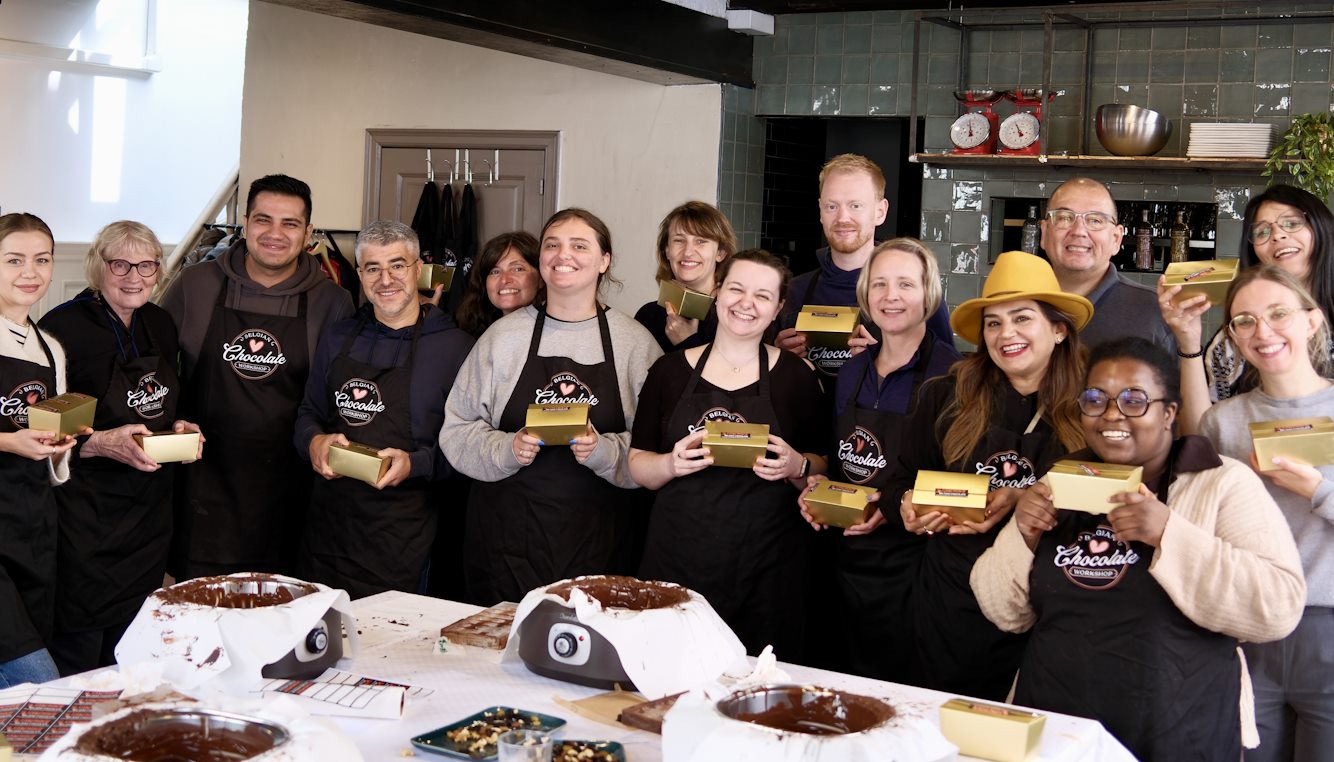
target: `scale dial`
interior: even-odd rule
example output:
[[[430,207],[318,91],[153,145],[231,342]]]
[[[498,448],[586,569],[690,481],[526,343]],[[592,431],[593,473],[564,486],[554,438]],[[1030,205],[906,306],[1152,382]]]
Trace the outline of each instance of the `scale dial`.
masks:
[[[955,120],[950,129],[951,140],[959,149],[969,149],[979,146],[991,136],[991,125],[988,119],[980,112],[974,111],[965,113]]]
[[[1040,124],[1038,118],[1031,112],[1021,111],[1010,115],[1003,120],[998,131],[998,137],[1003,146],[1012,150],[1024,149],[1035,143],[1039,137]]]

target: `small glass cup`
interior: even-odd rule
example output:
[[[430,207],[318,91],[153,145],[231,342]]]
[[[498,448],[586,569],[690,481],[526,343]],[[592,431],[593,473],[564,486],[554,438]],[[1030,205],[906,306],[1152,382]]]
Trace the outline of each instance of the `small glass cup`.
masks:
[[[500,736],[497,742],[498,762],[548,762],[552,759],[553,747],[552,737],[548,733],[536,730],[518,729],[508,731]]]

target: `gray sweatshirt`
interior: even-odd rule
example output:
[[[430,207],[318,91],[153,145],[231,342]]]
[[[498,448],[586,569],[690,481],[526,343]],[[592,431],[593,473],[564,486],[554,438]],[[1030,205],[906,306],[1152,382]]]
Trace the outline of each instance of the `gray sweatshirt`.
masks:
[[[506,478],[521,469],[511,447],[514,434],[498,430],[500,419],[523,370],[537,315],[536,309],[530,306],[515,311],[497,321],[481,336],[460,370],[446,404],[444,424],[439,435],[441,448],[451,465],[472,478],[490,482]],[[663,354],[655,339],[641,324],[614,310],[606,312],[626,429],[622,432],[599,432],[599,444],[583,465],[613,484],[626,488],[637,487],[628,470],[629,441],[639,393],[651,364]],[[542,356],[563,356],[585,365],[604,361],[597,319],[569,323],[547,317],[537,353]]]
[[[1267,489],[1282,511],[1292,531],[1300,554],[1307,583],[1307,606],[1334,607],[1334,525],[1334,465],[1318,467],[1324,479],[1311,501],[1277,486],[1268,478],[1262,478]],[[1253,451],[1248,422],[1323,416],[1334,417],[1334,385],[1313,395],[1295,399],[1276,399],[1258,389],[1220,401],[1205,412],[1201,422],[1201,433],[1213,441],[1220,453],[1249,463]]]

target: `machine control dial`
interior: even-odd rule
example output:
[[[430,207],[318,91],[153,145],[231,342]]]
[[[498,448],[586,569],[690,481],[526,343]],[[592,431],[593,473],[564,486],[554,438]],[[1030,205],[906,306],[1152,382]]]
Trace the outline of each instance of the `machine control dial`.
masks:
[[[321,626],[309,632],[306,638],[305,644],[308,651],[317,654],[323,653],[326,649],[328,645],[328,634]]]
[[[581,665],[588,662],[591,654],[591,633],[583,626],[566,622],[558,622],[549,628],[547,641],[549,657],[558,662],[570,665]]]
[[[557,655],[566,658],[571,657],[578,649],[578,642],[576,637],[572,633],[565,632],[555,636],[552,643],[553,649]]]

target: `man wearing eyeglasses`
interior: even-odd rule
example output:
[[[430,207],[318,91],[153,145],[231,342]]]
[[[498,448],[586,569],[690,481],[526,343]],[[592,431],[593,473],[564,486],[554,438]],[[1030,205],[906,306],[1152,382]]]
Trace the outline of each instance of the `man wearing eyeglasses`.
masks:
[[[430,499],[430,486],[452,473],[438,443],[445,403],[458,371],[475,342],[443,312],[431,304],[418,304],[417,281],[421,268],[418,237],[408,225],[381,219],[359,233],[354,254],[367,303],[352,317],[335,324],[321,337],[296,423],[295,444],[318,476],[312,493],[310,513],[299,556],[298,575],[349,591],[353,599],[389,590],[422,592],[421,583],[436,531],[438,508]],[[351,442],[367,445],[388,462],[375,484],[340,476],[328,465],[331,447],[346,447]]]
[[[1160,315],[1154,290],[1123,278],[1110,261],[1119,250],[1124,232],[1118,220],[1115,202],[1106,186],[1090,178],[1073,178],[1061,184],[1051,196],[1041,227],[1041,247],[1049,260],[1063,290],[1089,298],[1095,309],[1093,318],[1080,333],[1081,339],[1089,347],[1123,336],[1140,336],[1150,339],[1172,353],[1177,351],[1175,339]]]
[[[324,275],[314,258],[303,253],[312,232],[310,186],[282,174],[256,179],[247,196],[244,237],[216,259],[184,270],[164,295],[162,305],[179,325],[185,417],[200,424],[208,439],[204,459],[186,469],[176,491],[176,520],[171,571],[178,579],[240,571],[292,572],[309,494],[309,480],[294,478],[306,468],[292,446],[293,428],[317,340],[327,326],[353,313],[350,295]]]

